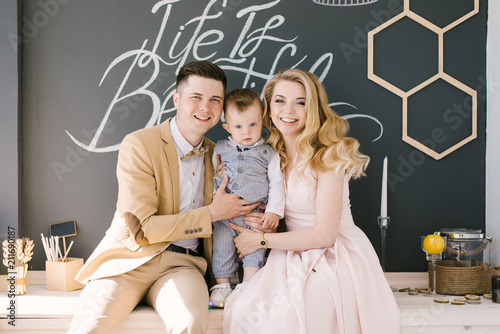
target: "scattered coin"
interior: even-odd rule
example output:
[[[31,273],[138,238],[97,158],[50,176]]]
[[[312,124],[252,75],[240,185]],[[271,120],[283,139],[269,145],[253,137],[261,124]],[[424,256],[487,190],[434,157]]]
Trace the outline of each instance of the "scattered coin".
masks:
[[[467,295],[465,295],[465,299],[468,300],[480,300],[480,296],[471,294]]]
[[[408,288],[403,288],[399,289],[399,292],[408,292],[410,289],[410,287],[406,287]]]
[[[465,305],[465,302],[459,301],[452,301],[451,304],[454,305]]]
[[[483,297],[485,299],[491,300],[492,298],[492,294],[484,294]]]
[[[439,303],[449,303],[449,300],[446,298],[436,298],[435,297],[434,302]]]
[[[412,295],[419,295],[419,292],[415,290],[411,290],[407,292],[409,293],[407,294]]]
[[[481,301],[479,300],[467,300],[467,304],[481,304]]]
[[[454,301],[459,302],[464,302],[464,304],[467,300],[466,298],[462,297],[456,297],[455,296]]]

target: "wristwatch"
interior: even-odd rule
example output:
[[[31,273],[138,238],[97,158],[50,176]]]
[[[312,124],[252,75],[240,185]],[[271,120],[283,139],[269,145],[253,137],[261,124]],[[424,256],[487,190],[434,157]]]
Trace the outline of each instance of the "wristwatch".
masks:
[[[266,250],[267,248],[268,243],[267,241],[264,237],[265,232],[262,232],[262,239],[260,243],[262,247],[263,246]]]

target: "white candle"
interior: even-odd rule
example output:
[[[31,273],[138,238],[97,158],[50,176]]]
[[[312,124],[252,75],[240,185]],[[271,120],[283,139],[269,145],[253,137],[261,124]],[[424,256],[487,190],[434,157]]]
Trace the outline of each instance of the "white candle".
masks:
[[[388,163],[387,156],[384,158],[383,165],[382,183],[381,196],[381,206],[380,217],[383,219],[387,217],[387,167]]]

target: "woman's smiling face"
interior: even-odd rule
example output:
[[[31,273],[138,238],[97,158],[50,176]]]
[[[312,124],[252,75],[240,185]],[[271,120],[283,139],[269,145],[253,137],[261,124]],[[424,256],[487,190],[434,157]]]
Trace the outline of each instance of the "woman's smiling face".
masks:
[[[271,111],[270,114],[273,123],[283,136],[296,138],[303,130],[306,124],[306,112],[305,108],[306,102],[306,93],[304,87],[299,83],[286,80],[281,80],[276,83],[274,89],[270,106]]]

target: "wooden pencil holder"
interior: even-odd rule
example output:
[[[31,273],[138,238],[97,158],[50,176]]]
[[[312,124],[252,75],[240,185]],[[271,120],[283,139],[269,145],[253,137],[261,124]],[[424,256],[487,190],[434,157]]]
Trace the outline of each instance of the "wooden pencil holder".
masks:
[[[83,258],[73,258],[69,257],[66,262],[56,261],[46,261],[46,286],[47,290],[58,291],[71,291],[81,289],[84,285],[75,280],[76,275],[83,266],[84,262]]]

